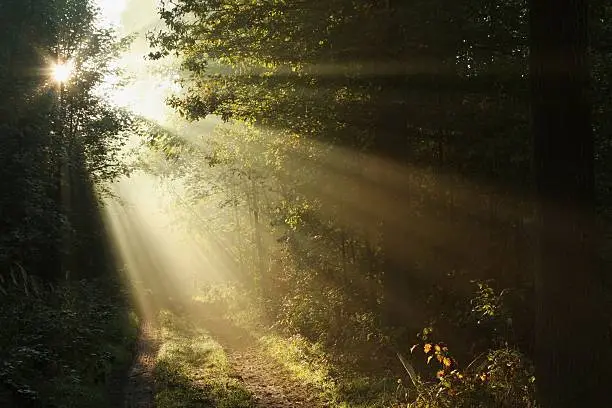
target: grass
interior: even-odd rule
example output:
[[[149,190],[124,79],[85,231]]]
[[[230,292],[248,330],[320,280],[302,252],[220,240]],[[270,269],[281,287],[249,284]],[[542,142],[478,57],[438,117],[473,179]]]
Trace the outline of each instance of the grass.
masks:
[[[397,381],[395,378],[387,377],[380,378],[369,376],[347,368],[341,369],[338,365],[333,363],[330,355],[325,352],[319,343],[313,343],[300,336],[285,337],[275,334],[270,334],[261,337],[262,350],[284,366],[293,376],[310,388],[317,391],[321,400],[327,402],[330,406],[342,408],[379,408],[396,406],[399,402]]]
[[[67,283],[60,287],[43,289],[42,285],[24,273],[19,276],[0,277],[0,356],[0,406],[39,407],[85,407],[98,408],[114,406],[117,401],[112,401],[113,389],[117,384],[113,382],[116,374],[129,366],[137,334],[137,318],[129,307],[129,303],[119,284],[108,279],[100,279]]]
[[[154,371],[156,390],[155,402],[158,408],[186,408],[195,407],[246,408],[253,406],[253,398],[242,382],[235,378],[230,366],[227,356],[221,346],[211,338],[205,330],[198,328],[184,318],[167,311],[163,311],[160,317],[160,326],[161,347],[158,354]]]
[[[343,359],[333,354],[333,350],[326,350],[321,343],[311,341],[300,335],[288,336],[282,333],[269,330],[261,321],[262,311],[247,301],[248,297],[235,288],[227,287],[213,287],[194,299],[194,303],[202,310],[214,310],[215,316],[221,316],[250,333],[258,341],[261,353],[274,360],[309,390],[318,394],[319,399],[332,407],[377,408],[397,406],[401,400],[405,400],[403,386],[399,385],[396,377],[388,373],[381,375],[364,374],[346,364],[339,364]]]

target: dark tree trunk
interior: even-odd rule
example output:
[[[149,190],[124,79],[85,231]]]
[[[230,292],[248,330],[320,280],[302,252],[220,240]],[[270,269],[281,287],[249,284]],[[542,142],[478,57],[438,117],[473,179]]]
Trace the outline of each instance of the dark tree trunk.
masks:
[[[540,210],[540,264],[536,276],[536,381],[540,403],[545,408],[612,406],[610,388],[610,346],[601,290],[601,281],[596,259],[597,235],[594,210],[594,165],[593,134],[590,117],[589,88],[589,68],[587,62],[587,0],[531,0],[531,60],[532,112],[536,181]]]

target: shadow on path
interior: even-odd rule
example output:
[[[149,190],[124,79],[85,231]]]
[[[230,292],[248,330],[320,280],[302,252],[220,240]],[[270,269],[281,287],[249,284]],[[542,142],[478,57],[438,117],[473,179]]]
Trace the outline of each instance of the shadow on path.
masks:
[[[146,320],[141,326],[137,343],[133,365],[129,371],[125,386],[124,399],[124,403],[123,408],[151,408],[155,407],[155,392],[153,372],[156,356],[160,345],[158,340],[155,326]]]

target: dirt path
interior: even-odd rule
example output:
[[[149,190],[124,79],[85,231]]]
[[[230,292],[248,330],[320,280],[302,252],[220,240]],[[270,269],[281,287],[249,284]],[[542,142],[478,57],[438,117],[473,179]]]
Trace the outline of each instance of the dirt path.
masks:
[[[253,394],[256,403],[256,407],[283,408],[306,407],[311,408],[327,406],[317,400],[315,390],[310,390],[304,385],[290,378],[282,366],[262,357],[257,348],[252,348],[242,351],[235,351],[230,353],[230,360],[233,368],[245,384],[247,389]]]
[[[258,342],[245,331],[230,324],[226,321],[219,319],[206,319],[200,323],[225,350],[233,372],[232,377],[244,383],[245,387],[252,393],[255,404],[253,408],[314,408],[327,407],[328,405],[320,401],[315,390],[311,390],[308,386],[293,378],[282,364],[266,356]],[[146,322],[141,327],[137,344],[137,350],[133,365],[130,369],[125,383],[123,408],[155,408],[154,400],[155,394],[153,371],[156,356],[160,345],[156,337],[156,331],[152,323]]]
[[[303,407],[312,408],[327,407],[328,405],[318,399],[317,391],[292,377],[286,368],[276,361],[267,357],[258,342],[244,330],[231,325],[227,321],[219,319],[206,319],[202,324],[210,333],[213,338],[220,343],[226,352],[236,378],[244,383],[246,387],[252,394],[257,408],[290,408]]]
[[[125,388],[124,408],[152,408],[155,406],[154,401],[155,394],[154,385],[153,370],[156,356],[159,346],[156,336],[156,331],[151,322],[144,322],[141,327],[137,343],[137,348],[134,362],[128,374],[127,382]]]

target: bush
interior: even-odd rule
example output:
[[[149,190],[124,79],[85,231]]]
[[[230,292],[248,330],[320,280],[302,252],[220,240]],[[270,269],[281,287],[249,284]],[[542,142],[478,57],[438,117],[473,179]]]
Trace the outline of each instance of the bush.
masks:
[[[137,331],[136,317],[129,310],[126,296],[122,293],[119,284],[106,279],[72,282],[57,288],[49,285],[44,289],[42,283],[24,273],[17,276],[13,273],[8,278],[0,278],[0,339],[0,406],[83,407],[103,407],[109,405],[108,388],[114,372],[119,368],[130,364]]]
[[[504,295],[508,290],[497,292],[490,286],[490,282],[475,282],[477,287],[474,296],[469,302],[469,310],[464,313],[464,320],[480,328],[485,341],[477,341],[491,346],[480,354],[466,368],[461,368],[451,353],[447,345],[434,339],[434,327],[426,327],[418,336],[421,341],[410,349],[411,353],[421,349],[426,357],[425,362],[435,374],[435,380],[424,380],[402,355],[398,355],[412,382],[405,390],[411,407],[418,408],[435,408],[450,407],[454,408],[517,407],[533,408],[537,406],[535,399],[535,380],[533,363],[516,347],[510,346],[512,339],[511,331],[512,317]]]
[[[434,344],[426,343],[423,347],[429,361],[436,361],[440,367],[436,374],[437,380],[428,382],[423,380],[412,371],[411,376],[414,393],[413,401],[408,406],[416,408],[458,408],[519,407],[532,408],[536,407],[534,384],[535,380],[533,366],[518,350],[509,348],[492,350],[476,359],[465,369],[455,368],[457,363],[448,356],[447,347]]]

